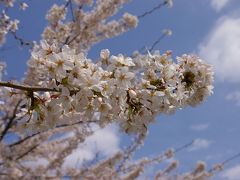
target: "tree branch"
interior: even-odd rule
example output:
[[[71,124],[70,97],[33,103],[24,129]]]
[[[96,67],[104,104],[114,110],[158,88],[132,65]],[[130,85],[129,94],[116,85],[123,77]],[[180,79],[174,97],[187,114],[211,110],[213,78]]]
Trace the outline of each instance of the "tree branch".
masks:
[[[26,156],[27,155],[39,146],[39,144],[35,145],[28,150],[24,153],[15,159],[18,160]]]
[[[22,85],[14,84],[10,82],[8,82],[0,81],[0,86],[4,87],[8,87],[21,90],[25,91],[38,92],[60,92],[59,90],[52,88],[39,87],[35,86],[29,86],[25,85],[27,86]]]

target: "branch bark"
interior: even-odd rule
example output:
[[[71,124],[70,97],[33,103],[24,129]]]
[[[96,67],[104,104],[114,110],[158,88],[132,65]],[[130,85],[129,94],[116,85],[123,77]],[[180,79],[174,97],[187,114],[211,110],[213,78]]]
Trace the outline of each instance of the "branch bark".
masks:
[[[25,91],[34,92],[60,92],[59,90],[52,88],[39,87],[35,86],[22,85],[16,84],[10,82],[6,82],[2,81],[0,82],[0,86],[4,87],[8,87],[21,90]]]

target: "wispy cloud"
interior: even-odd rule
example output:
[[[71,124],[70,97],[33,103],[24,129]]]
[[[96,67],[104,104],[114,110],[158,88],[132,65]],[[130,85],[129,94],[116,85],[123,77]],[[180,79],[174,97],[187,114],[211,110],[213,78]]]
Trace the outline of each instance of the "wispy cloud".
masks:
[[[83,144],[79,145],[78,149],[73,152],[72,154],[67,157],[63,166],[64,167],[72,167],[79,166],[85,161],[89,161],[94,159],[97,153],[101,154],[103,156],[110,156],[114,154],[119,151],[119,140],[118,135],[117,128],[113,126],[109,126],[109,127],[96,131],[93,135],[86,139],[86,140]]]
[[[189,149],[189,151],[194,151],[202,149],[204,149],[208,148],[211,144],[212,142],[206,139],[204,139],[198,138],[200,139],[196,139],[193,144]]]
[[[205,123],[207,124],[197,124],[190,126],[190,129],[194,131],[203,131],[207,129],[208,129],[209,125],[210,124]]]
[[[213,9],[217,11],[217,12],[221,10],[228,4],[230,0],[211,0],[211,5]]]
[[[225,180],[239,180],[240,176],[240,165],[237,165],[233,167],[226,170],[222,173],[220,177]]]
[[[96,156],[96,155],[100,155],[102,157],[108,157],[113,155],[119,151],[119,145],[120,141],[117,126],[113,125],[111,125],[103,129],[97,130],[96,130],[94,134],[88,137],[84,142],[85,143],[80,144],[76,150],[75,150],[66,158],[62,168],[65,169],[75,167],[79,167],[85,162],[87,162],[92,160],[97,157]],[[30,168],[36,169],[35,168],[40,165],[45,166],[50,162],[48,160],[41,158],[39,158],[39,159],[31,161],[27,161],[23,162],[23,164]],[[51,140],[62,140],[65,138],[70,137],[74,135],[74,133],[66,133],[62,135],[57,137]]]
[[[226,97],[226,100],[232,101],[236,103],[237,106],[240,106],[240,91],[237,91],[229,93]]]
[[[219,19],[203,43],[199,47],[199,55],[214,66],[215,72],[218,79],[233,82],[240,82],[240,53],[239,48],[240,50],[240,16],[226,16]]]

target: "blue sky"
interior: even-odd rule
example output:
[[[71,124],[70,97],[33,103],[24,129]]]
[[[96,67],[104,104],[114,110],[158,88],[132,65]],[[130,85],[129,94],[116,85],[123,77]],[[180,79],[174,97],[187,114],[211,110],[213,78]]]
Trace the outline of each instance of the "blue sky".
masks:
[[[240,85],[240,12],[239,14],[240,7],[239,0],[203,0],[199,1],[181,0],[175,0],[172,8],[163,7],[158,11],[140,20],[138,27],[118,37],[107,40],[94,46],[89,53],[90,58],[97,58],[101,49],[108,48],[112,54],[122,53],[128,55],[145,45],[150,46],[161,34],[163,29],[169,28],[173,30],[173,35],[165,38],[155,47],[161,51],[172,50],[174,56],[186,53],[192,53],[197,54],[206,61],[213,64],[215,73],[215,83],[214,94],[198,107],[179,110],[173,115],[169,116],[161,115],[157,118],[157,122],[150,126],[149,133],[144,145],[141,149],[137,151],[136,158],[155,155],[170,147],[178,147],[194,139],[198,139],[198,143],[194,148],[183,151],[176,155],[176,159],[180,160],[180,166],[179,171],[189,170],[194,167],[195,163],[199,160],[204,160],[210,165],[216,163],[221,162],[240,151],[240,144],[238,139],[240,136]],[[51,1],[29,1],[29,8],[25,11],[12,12],[12,16],[21,19],[21,24],[18,34],[25,39],[39,41],[41,32],[47,23],[44,16],[46,12],[50,7],[53,2],[61,2],[56,0]],[[25,64],[30,55],[27,49],[19,48],[16,41],[9,36],[6,47],[15,47],[0,52],[0,59],[6,61],[8,66],[8,79],[15,78],[20,80],[24,75],[26,68]],[[119,17],[123,12],[127,11],[133,14],[139,15],[158,4],[161,0],[133,0],[132,2],[123,7],[116,17]],[[220,173],[216,179],[230,180],[240,180],[240,158],[226,165],[226,170],[222,173]],[[128,139],[125,135],[120,146],[124,146]],[[117,148],[116,142],[113,147]]]

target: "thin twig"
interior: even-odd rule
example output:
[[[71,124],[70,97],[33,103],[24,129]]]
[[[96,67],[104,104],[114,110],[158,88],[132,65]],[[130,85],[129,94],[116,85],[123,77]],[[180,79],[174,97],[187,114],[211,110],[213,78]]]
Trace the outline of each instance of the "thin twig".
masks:
[[[152,45],[149,50],[149,52],[152,52],[156,45],[159,44],[159,43],[166,35],[163,33]]]
[[[240,153],[238,153],[233,156],[227,159],[223,162],[221,163],[224,165],[237,158],[240,157]]]
[[[142,14],[138,16],[137,15],[138,19],[144,18],[146,16],[151,14],[155,11],[159,9],[163,6],[167,4],[167,1],[165,1],[161,3],[156,6],[150,10],[145,12],[145,13]]]
[[[175,149],[174,152],[175,153],[182,151],[184,149],[185,149],[194,144],[195,140],[193,140],[188,143],[182,146]]]
[[[26,137],[14,143],[9,145],[9,147],[11,147],[21,144],[29,139],[30,139],[36,136],[37,135],[41,135],[39,134],[47,132],[53,129],[50,129],[42,132],[38,132],[29,136]],[[58,128],[60,128],[72,126],[79,124],[88,123],[95,123],[98,121],[80,121],[70,124],[64,124],[56,126],[55,129]]]
[[[34,137],[39,134],[41,133],[39,132],[34,134],[33,134],[22,139],[14,143],[9,145],[9,147],[11,147],[21,144],[27,140]]]
[[[221,163],[219,164],[223,166],[227,164],[233,160],[240,157],[240,152],[232,156],[225,160]],[[209,168],[208,172],[211,173],[214,171],[216,171],[216,169],[214,167],[210,169]]]
[[[83,31],[84,32],[88,27],[87,24],[83,29],[82,31],[81,31],[77,34],[65,44],[69,45],[81,35]]]
[[[25,46],[23,45],[33,47],[34,43],[30,41],[26,41],[22,38],[17,35],[16,32],[12,31],[11,32],[11,33],[15,39],[19,41],[21,46]]]
[[[71,0],[68,0],[65,5],[64,8],[67,8],[69,5]]]
[[[8,131],[11,127],[16,116],[16,114],[19,104],[20,106],[21,100],[19,100],[14,109],[12,117],[10,118],[5,128],[2,132],[0,136],[0,142],[1,142],[7,133]]]
[[[168,158],[170,158],[164,153],[163,153],[158,156],[148,160],[149,161],[145,162],[144,166],[151,164],[155,162],[159,163],[164,160]],[[193,144],[194,142],[194,140],[192,140],[192,141],[178,148],[176,148],[173,152],[173,153],[177,153],[187,148]],[[136,165],[132,165],[124,169],[119,169],[122,170],[124,173],[124,171],[128,171],[132,169],[130,168],[132,168]]]
[[[145,46],[144,46],[137,51],[144,54],[147,53],[148,51],[151,52],[154,50],[154,49],[161,41],[163,39],[167,36],[168,36],[168,33],[167,35],[164,31],[159,38],[158,36],[158,40],[157,38],[152,44],[150,48],[148,48]]]
[[[27,151],[15,159],[18,160],[26,156],[27,155],[39,146],[39,144],[35,145]]]
[[[141,134],[139,134],[132,144],[124,151],[124,156],[116,171],[119,172],[121,171],[123,167],[127,160],[129,160],[132,155],[137,149],[141,144],[142,138],[143,140],[143,135]]]

